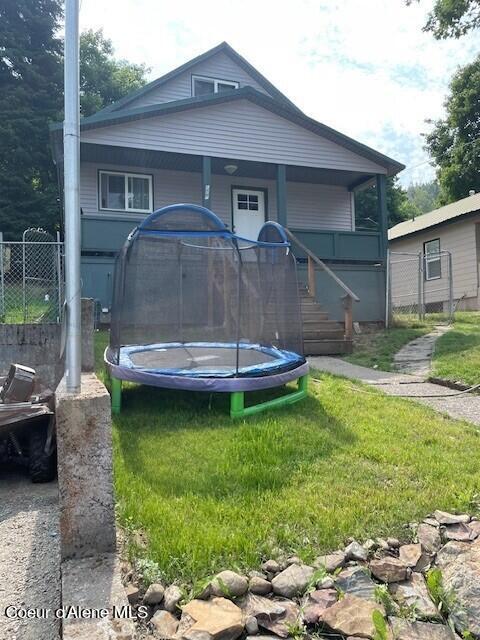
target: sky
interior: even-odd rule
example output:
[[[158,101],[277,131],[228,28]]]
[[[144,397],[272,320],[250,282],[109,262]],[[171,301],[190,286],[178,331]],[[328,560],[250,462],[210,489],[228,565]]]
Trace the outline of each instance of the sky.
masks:
[[[137,63],[144,63],[150,68],[149,79],[154,79],[223,41],[227,42],[243,56],[308,115],[404,163],[408,168],[399,176],[404,185],[431,179],[434,175],[421,136],[432,128],[426,121],[442,117],[450,78],[457,68],[473,60],[480,51],[480,35],[478,31],[457,40],[439,41],[421,30],[434,0],[422,0],[407,7],[404,0],[296,0],[290,3],[283,0],[206,0],[194,2],[189,0],[81,0],[80,25],[82,30],[103,28],[105,36],[112,40],[116,56]]]

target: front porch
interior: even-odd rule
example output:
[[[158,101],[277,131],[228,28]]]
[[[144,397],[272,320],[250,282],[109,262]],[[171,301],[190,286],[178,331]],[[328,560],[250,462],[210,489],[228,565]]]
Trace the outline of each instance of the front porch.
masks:
[[[266,220],[276,220],[293,234],[292,248],[297,258],[299,283],[307,287],[311,312],[318,311],[317,341],[334,337],[335,341],[327,349],[340,347],[339,339],[350,341],[352,320],[381,321],[384,316],[384,296],[386,241],[385,175],[364,173],[356,171],[286,165],[232,158],[224,158],[82,143],[81,148],[82,174],[82,256],[84,293],[100,299],[103,309],[109,309],[114,257],[133,227],[143,218],[145,214],[102,209],[99,194],[99,176],[102,171],[120,172],[128,171],[152,175],[152,209],[183,201],[202,204],[219,215],[228,227],[241,235],[256,237],[254,226],[237,229],[246,220],[240,216],[247,210],[250,218],[257,218],[260,225]],[[356,189],[375,182],[379,196],[377,209],[378,231],[357,231],[355,227],[354,193]],[[345,318],[345,294],[350,300],[351,313]]]

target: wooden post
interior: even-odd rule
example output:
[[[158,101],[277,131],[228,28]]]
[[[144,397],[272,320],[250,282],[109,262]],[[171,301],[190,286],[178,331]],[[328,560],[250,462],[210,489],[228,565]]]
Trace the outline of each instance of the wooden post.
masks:
[[[377,202],[378,226],[381,237],[381,253],[382,261],[385,261],[388,247],[388,214],[386,198],[386,176],[383,174],[377,174],[376,177]]]
[[[352,300],[351,296],[347,295],[344,298],[345,322],[345,339],[350,341],[353,337],[353,317]]]
[[[315,265],[313,260],[309,255],[307,259],[308,275],[308,289],[311,296],[315,299],[316,293],[315,270]]]
[[[287,226],[287,206],[286,201],[287,197],[286,188],[286,165],[277,165],[276,196],[277,194],[277,219],[278,223],[285,227]]]

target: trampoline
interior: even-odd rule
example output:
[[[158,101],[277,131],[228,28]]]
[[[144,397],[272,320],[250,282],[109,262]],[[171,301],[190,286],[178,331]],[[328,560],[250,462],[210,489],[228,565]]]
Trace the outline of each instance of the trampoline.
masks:
[[[234,235],[213,212],[197,205],[178,204],[159,209],[146,218],[129,236],[117,259],[115,270],[110,342],[105,352],[105,362],[112,381],[112,411],[117,414],[121,409],[121,382],[126,381],[172,389],[231,393],[230,412],[232,417],[240,417],[300,400],[307,394],[308,366],[303,355],[302,327],[294,258],[282,227],[273,221],[264,224],[256,241]],[[298,380],[298,389],[276,398],[245,407],[245,392],[282,386],[294,380]]]

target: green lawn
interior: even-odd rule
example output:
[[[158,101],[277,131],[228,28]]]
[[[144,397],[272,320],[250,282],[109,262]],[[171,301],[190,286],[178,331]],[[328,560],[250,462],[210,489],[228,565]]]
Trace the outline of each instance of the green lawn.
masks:
[[[391,371],[394,369],[393,362],[393,358],[396,352],[400,350],[403,346],[414,339],[430,332],[433,326],[433,322],[429,321],[422,322],[418,321],[413,321],[405,326],[398,326],[387,329],[380,330],[374,333],[367,333],[356,337],[354,347],[354,352],[350,355],[344,358],[349,362],[368,367],[378,367],[378,369],[385,371]]]
[[[461,382],[472,385],[480,383],[480,313],[468,312],[461,313],[457,312],[455,316],[455,321],[452,329],[438,339],[436,345],[433,363],[433,375],[448,380]]]
[[[142,529],[148,542],[146,548],[135,551],[158,563],[166,580],[178,579],[190,584],[220,569],[257,567],[263,557],[298,553],[307,561],[320,551],[337,549],[350,534],[361,539],[377,535],[406,535],[401,525],[420,518],[434,509],[471,509],[480,491],[480,433],[470,425],[454,421],[405,400],[390,398],[372,390],[367,394],[352,390],[353,384],[347,380],[314,374],[319,383],[312,382],[308,399],[293,406],[234,422],[229,418],[227,396],[177,392],[125,385],[122,414],[114,418],[115,478],[119,520],[129,528]],[[97,353],[99,357],[106,339],[104,334],[97,334]]]

